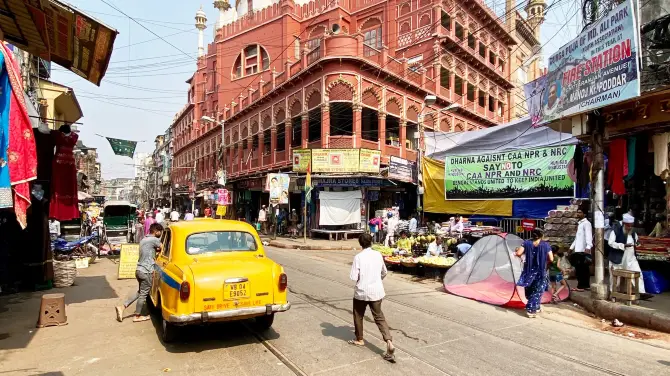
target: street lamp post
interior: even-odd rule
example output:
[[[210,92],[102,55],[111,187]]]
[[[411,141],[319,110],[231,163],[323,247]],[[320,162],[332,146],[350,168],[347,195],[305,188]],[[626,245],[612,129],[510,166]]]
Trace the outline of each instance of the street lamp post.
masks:
[[[418,152],[417,153],[417,174],[418,178],[417,185],[417,201],[416,205],[417,209],[421,207],[422,221],[423,219],[422,196],[424,192],[423,191],[421,164],[424,146],[421,142],[422,136],[424,132],[423,125],[424,114],[423,113],[426,107],[434,105],[437,99],[436,95],[426,95],[422,104],[418,117],[418,131],[416,135]],[[438,114],[444,111],[453,111],[461,106],[457,103],[452,103],[452,104],[444,108],[428,114]]]
[[[208,116],[202,116],[201,119],[203,121],[216,124],[221,126],[221,143],[223,151],[222,162],[223,182],[224,186],[227,179],[226,164],[226,154],[225,149],[226,149],[224,133],[224,129],[225,121],[223,120],[219,122],[212,118]]]

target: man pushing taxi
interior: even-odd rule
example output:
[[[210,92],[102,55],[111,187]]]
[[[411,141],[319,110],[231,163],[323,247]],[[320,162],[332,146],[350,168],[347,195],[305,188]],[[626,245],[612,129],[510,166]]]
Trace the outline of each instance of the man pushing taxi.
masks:
[[[163,231],[163,227],[160,223],[155,223],[150,226],[148,235],[142,239],[139,245],[139,257],[135,274],[139,286],[137,291],[121,306],[116,307],[116,315],[119,322],[123,322],[123,311],[129,306],[137,300],[133,322],[140,322],[150,320],[150,316],[144,311],[144,307],[151,288],[156,255],[162,248],[160,238]]]

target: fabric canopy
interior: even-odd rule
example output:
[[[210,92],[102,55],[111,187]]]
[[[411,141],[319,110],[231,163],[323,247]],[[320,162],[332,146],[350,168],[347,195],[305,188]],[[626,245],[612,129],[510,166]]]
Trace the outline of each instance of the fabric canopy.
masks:
[[[355,223],[360,223],[361,219],[361,213],[360,202],[362,195],[360,190],[353,191],[333,192],[325,191],[319,192],[320,208],[320,212],[319,225],[328,225],[332,226],[339,225],[343,225]]]
[[[428,158],[422,158],[422,168],[424,180],[424,211],[433,213],[456,214],[470,215],[474,214],[500,216],[512,216],[512,200],[458,200],[450,201],[445,199],[444,170],[445,166],[443,162]]]
[[[485,153],[500,152],[511,150],[525,149],[577,143],[577,139],[572,137],[571,133],[561,133],[545,127],[532,128],[530,118],[524,118],[516,121],[480,130],[456,133],[434,132],[424,132],[424,138],[426,146],[425,156],[442,161],[448,156],[465,155],[476,155]]]

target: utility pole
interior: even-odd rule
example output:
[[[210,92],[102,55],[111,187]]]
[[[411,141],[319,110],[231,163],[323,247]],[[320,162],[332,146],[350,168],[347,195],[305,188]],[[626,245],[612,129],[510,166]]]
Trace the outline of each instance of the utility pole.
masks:
[[[197,158],[194,162],[194,164],[192,172],[192,179],[193,193],[191,209],[191,212],[194,216],[195,204],[196,193],[197,181]]]
[[[604,139],[603,135],[604,131],[604,123],[602,115],[596,111],[594,111],[588,115],[588,121],[592,134],[592,140],[594,153],[593,170],[593,202],[594,234],[594,258],[595,280],[591,287],[592,298],[602,300],[607,298],[607,286],[604,282],[604,212],[603,208],[604,204],[604,154],[603,147]]]

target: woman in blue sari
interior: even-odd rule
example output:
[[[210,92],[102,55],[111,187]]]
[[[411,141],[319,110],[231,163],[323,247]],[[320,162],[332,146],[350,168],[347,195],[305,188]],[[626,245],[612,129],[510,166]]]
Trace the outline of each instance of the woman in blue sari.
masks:
[[[541,229],[534,229],[531,235],[532,239],[524,241],[523,245],[517,248],[515,254],[518,258],[525,254],[525,260],[522,272],[517,285],[525,288],[525,295],[527,300],[526,309],[528,317],[532,318],[536,317],[537,312],[541,311],[540,305],[542,296],[547,286],[547,270],[548,262],[553,261],[553,255],[550,244],[543,240],[543,233]]]

